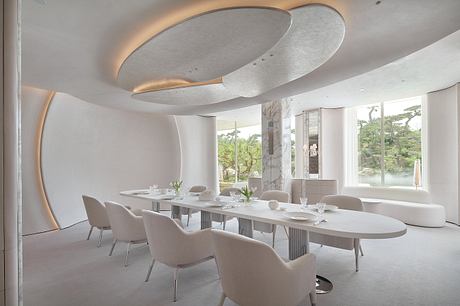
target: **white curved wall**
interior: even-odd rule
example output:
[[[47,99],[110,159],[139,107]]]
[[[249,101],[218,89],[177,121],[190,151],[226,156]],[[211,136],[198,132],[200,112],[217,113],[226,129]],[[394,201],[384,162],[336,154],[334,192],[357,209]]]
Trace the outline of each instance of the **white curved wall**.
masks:
[[[185,186],[190,187],[193,185],[203,185],[212,190],[218,192],[217,161],[217,150],[216,117],[190,116],[176,116],[177,123],[181,145],[182,169],[181,177],[184,182]]]
[[[108,200],[118,201],[136,206],[143,205],[148,207],[150,203],[142,202],[132,204],[135,200],[119,196],[118,191],[146,187],[154,183],[165,187],[173,179],[179,177],[180,169],[180,154],[178,134],[174,117],[122,111],[90,104],[69,95],[57,93],[49,109],[43,133],[42,146],[42,167],[44,182],[52,209],[61,228],[69,226],[86,218],[81,198],[82,193],[92,195],[103,201]]]

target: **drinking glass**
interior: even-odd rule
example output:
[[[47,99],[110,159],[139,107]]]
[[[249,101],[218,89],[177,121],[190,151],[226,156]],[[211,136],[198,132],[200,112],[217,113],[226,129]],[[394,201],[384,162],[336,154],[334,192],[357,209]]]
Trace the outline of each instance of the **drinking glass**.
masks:
[[[232,191],[229,192],[231,198],[231,202],[235,202],[236,200],[236,192]]]
[[[301,208],[303,209],[307,209],[308,207],[308,203],[307,205],[308,199],[308,198],[304,196],[305,197],[300,197]]]
[[[326,207],[326,203],[322,203],[321,202],[317,203],[317,210],[319,214],[320,220],[323,220],[323,215]]]

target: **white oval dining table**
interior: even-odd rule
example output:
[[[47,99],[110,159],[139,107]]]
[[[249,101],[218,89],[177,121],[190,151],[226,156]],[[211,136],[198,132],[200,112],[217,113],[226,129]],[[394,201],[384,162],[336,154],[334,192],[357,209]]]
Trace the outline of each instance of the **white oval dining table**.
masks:
[[[249,205],[231,202],[231,197],[220,197],[222,201],[200,201],[197,196],[187,196],[171,198],[173,196],[156,193],[145,190],[131,190],[119,192],[121,195],[144,199],[152,201],[152,209],[158,211],[161,202],[171,204],[171,217],[181,219],[181,207],[189,208],[201,211],[201,229],[212,227],[211,213],[220,214],[237,218],[239,223],[239,234],[253,238],[253,221],[257,221],[289,227],[289,259],[293,260],[309,252],[309,233],[312,232],[341,237],[357,239],[385,239],[398,237],[404,235],[407,230],[407,226],[399,220],[389,217],[372,213],[340,209],[326,212],[323,216],[328,222],[295,221],[285,216],[285,212],[297,212],[304,211],[313,212],[309,210],[303,210],[299,204],[280,203],[281,210],[270,210],[267,201],[254,200]],[[223,204],[223,207],[216,207],[216,204]]]

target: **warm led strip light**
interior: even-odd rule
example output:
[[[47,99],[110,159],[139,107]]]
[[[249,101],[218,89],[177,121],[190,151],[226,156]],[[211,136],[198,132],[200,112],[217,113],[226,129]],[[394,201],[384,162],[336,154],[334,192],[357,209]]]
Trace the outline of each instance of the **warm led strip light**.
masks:
[[[44,127],[50,105],[55,95],[55,91],[50,91],[49,93],[39,120],[39,124],[37,130],[36,155],[36,170],[38,182],[39,187],[42,200],[42,203],[44,203],[50,220],[55,228],[60,229],[59,224],[50,205],[43,178],[42,165],[41,153],[42,149],[42,142]]]
[[[305,0],[254,0],[250,1],[246,0],[198,0],[192,1],[187,5],[168,14],[161,19],[157,19],[143,30],[139,31],[125,46],[117,57],[118,59],[115,65],[115,77],[117,76],[121,67],[126,59],[138,48],[146,42],[163,31],[176,25],[186,20],[199,15],[222,9],[250,7],[269,8],[273,8],[285,10],[289,10],[312,3],[322,4],[334,6],[335,9],[339,9],[339,7],[343,7],[338,0],[321,1]]]
[[[168,89],[184,88],[189,87],[205,85],[216,84],[222,84],[222,78],[218,78],[209,81],[201,82],[192,82],[180,79],[165,80],[161,80],[149,82],[141,85],[133,89],[133,94],[138,94],[148,92],[153,92]]]

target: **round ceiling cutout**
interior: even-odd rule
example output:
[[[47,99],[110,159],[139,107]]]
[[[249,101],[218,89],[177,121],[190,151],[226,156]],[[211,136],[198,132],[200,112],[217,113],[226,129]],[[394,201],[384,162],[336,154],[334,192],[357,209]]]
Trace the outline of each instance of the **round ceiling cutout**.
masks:
[[[224,87],[222,83],[212,83],[208,84],[195,86],[193,85],[181,87],[142,92],[133,94],[133,98],[153,103],[173,105],[204,105],[216,103],[235,98],[238,96],[231,93]]]
[[[311,72],[329,60],[336,52],[342,43],[345,32],[345,25],[342,16],[335,10],[327,6],[314,4],[290,10],[292,18],[292,26],[283,38],[272,48],[254,61],[223,77],[223,83],[231,92],[244,97],[253,97],[299,78]]]
[[[120,86],[130,91],[138,85],[154,80],[169,79],[182,79],[194,82],[206,81],[220,77],[238,69],[255,59],[275,45],[283,36],[291,26],[291,15],[286,11],[270,8],[232,8],[214,11],[193,17],[165,30],[140,46],[123,62],[118,74],[118,81]]]

